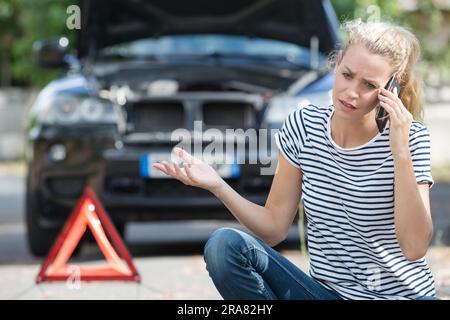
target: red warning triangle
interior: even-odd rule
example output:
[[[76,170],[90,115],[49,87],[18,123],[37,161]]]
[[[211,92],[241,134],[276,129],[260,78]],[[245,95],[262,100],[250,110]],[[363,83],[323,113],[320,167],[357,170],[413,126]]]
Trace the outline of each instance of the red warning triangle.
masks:
[[[47,281],[64,281],[72,279],[75,271],[78,280],[83,281],[109,281],[114,280],[140,282],[140,277],[134,265],[130,255],[119,234],[91,187],[87,187],[71,214],[46,258],[36,279],[36,283]],[[102,266],[82,267],[71,265],[67,265],[67,263],[86,230],[88,225],[101,251],[108,262],[108,266]],[[111,240],[108,239],[107,234]]]

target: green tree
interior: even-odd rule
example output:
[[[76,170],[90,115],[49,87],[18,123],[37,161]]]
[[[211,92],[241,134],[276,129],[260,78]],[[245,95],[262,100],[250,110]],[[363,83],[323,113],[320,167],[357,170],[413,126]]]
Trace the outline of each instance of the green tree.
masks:
[[[20,16],[21,8],[21,4],[19,0],[3,0],[0,4],[0,86],[7,86],[11,84],[11,68],[12,58],[11,53],[13,44],[20,34],[20,28],[18,22],[18,17]]]
[[[421,66],[422,72],[425,78],[428,79],[438,77],[437,82],[446,82],[450,81],[450,51],[448,39],[446,33],[441,31],[445,28],[444,14],[443,13],[445,9],[441,8],[437,1],[418,1],[416,10],[407,13],[402,16],[400,20],[405,24],[410,26],[421,41],[422,55],[423,62]]]
[[[417,8],[413,10],[405,10],[399,7],[399,1],[385,0],[332,0],[331,2],[341,23],[347,20],[351,20],[356,18],[360,18],[364,21],[377,19],[393,21],[410,28],[417,36],[422,45],[422,60],[419,67],[425,79],[433,75],[439,74],[439,80],[450,81],[450,52],[448,43],[448,39],[439,40],[439,36],[444,27],[443,11],[445,8],[440,7],[439,1],[416,1]]]
[[[332,0],[331,2],[341,23],[347,20],[359,18],[365,21],[370,20],[375,20],[379,19],[384,20],[397,20],[402,16],[397,1],[387,0]]]
[[[66,26],[67,12],[67,7],[77,1],[69,0],[41,0],[37,1],[31,0],[2,0],[0,3],[0,86],[9,86],[13,84],[36,85],[42,85],[53,79],[59,75],[62,71],[54,71],[44,70],[36,66],[32,60],[32,51],[33,43],[37,40],[46,39],[59,36],[66,36],[72,41],[75,37],[74,31],[69,30]]]

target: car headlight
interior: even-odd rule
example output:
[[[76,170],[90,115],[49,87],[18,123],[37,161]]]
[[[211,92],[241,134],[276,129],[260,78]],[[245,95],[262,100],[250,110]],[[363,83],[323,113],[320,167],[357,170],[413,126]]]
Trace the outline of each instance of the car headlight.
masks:
[[[301,108],[310,104],[321,106],[328,106],[332,104],[331,91],[332,90],[328,90],[295,96],[277,96],[272,99],[266,111],[264,119],[266,123],[282,123],[290,113],[297,109]]]
[[[76,122],[78,122],[80,117],[79,112],[79,102],[76,98],[72,97],[56,97],[53,101],[48,114],[51,119],[55,122],[63,124],[70,124]]]
[[[102,118],[108,114],[107,110],[106,110],[108,107],[98,99],[89,98],[82,101],[80,109],[80,113],[81,117],[82,117],[88,121],[97,122],[102,121]]]
[[[38,120],[42,123],[49,124],[70,125],[80,123],[117,123],[119,114],[114,105],[108,100],[93,97],[75,96],[70,96],[60,95],[48,99],[38,110],[37,115]]]

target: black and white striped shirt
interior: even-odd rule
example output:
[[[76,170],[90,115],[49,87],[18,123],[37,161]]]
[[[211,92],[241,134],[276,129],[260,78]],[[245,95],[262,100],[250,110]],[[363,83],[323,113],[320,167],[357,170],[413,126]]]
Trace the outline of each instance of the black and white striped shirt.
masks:
[[[351,148],[343,148],[337,145],[331,137],[330,122],[334,110],[333,106],[323,108],[310,105],[290,113],[275,138],[278,147],[286,159],[303,173],[302,190],[302,197],[308,224],[308,246],[310,257],[310,275],[325,286],[336,291],[345,299],[414,299],[420,296],[435,296],[435,287],[432,274],[424,258],[414,261],[408,261],[403,254],[396,238],[394,219],[394,165],[389,143],[389,124],[385,127],[384,131],[365,144]],[[433,184],[430,168],[430,136],[428,131],[420,122],[413,121],[410,131],[410,147],[417,183],[429,183],[431,188]]]

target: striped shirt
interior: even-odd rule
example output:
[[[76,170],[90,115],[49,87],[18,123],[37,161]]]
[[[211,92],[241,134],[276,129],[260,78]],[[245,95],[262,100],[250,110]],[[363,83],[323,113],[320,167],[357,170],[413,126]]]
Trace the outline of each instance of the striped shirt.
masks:
[[[425,258],[410,262],[404,257],[396,237],[394,221],[394,165],[389,143],[389,122],[382,132],[366,143],[357,147],[343,148],[337,145],[331,137],[330,121],[334,110],[333,106],[323,108],[310,105],[290,113],[275,136],[275,140],[280,151],[289,162],[303,172],[302,196],[307,222],[308,249],[310,256],[310,275],[326,287],[335,291],[345,299],[414,299],[420,296],[435,296],[435,287],[433,277]],[[430,132],[419,122],[413,121],[410,130],[410,149],[417,183],[428,183],[430,187],[434,184],[430,169]]]

